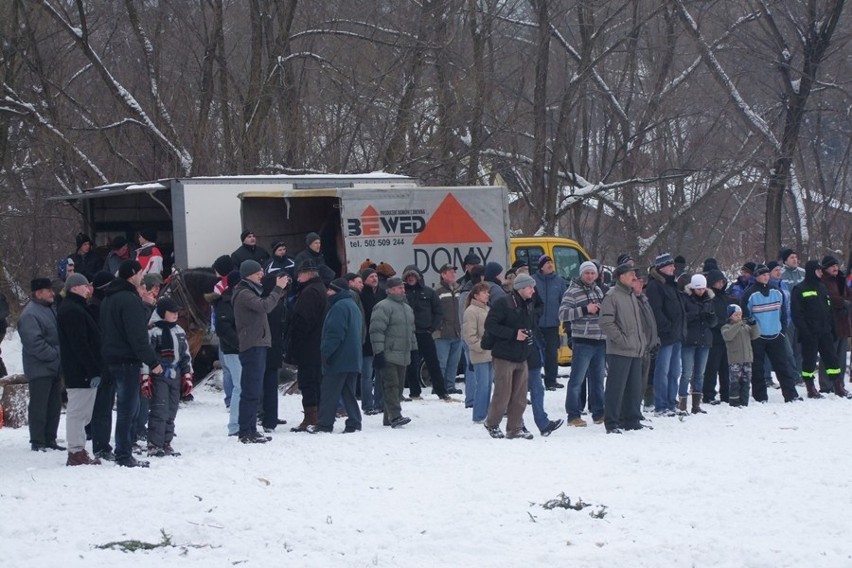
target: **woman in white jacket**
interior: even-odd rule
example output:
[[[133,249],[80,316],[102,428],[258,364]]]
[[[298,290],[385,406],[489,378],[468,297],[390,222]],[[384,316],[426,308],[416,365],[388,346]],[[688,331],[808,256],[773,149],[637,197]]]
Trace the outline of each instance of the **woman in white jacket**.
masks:
[[[490,285],[484,281],[473,286],[467,299],[463,317],[462,333],[463,339],[468,347],[468,351],[470,358],[469,365],[473,366],[473,406],[472,417],[474,423],[484,423],[489,407],[493,375],[491,351],[483,348],[481,344],[485,329],[485,320],[489,310],[488,303],[490,295]]]

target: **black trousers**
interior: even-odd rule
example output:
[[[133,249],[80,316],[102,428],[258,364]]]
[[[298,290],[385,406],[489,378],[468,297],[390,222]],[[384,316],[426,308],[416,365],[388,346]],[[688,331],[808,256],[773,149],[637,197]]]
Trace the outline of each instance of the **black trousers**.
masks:
[[[274,429],[278,423],[278,384],[279,368],[271,368],[267,366],[264,373],[262,389],[261,405],[263,417],[262,422],[262,427]]]
[[[771,337],[761,336],[752,341],[753,354],[754,358],[752,380],[752,393],[755,401],[762,402],[768,401],[767,388],[764,376],[764,360],[767,355],[778,378],[785,401],[789,401],[799,397],[795,387],[796,379],[787,361],[785,339],[781,334]]]
[[[325,374],[322,378],[322,389],[318,415],[318,425],[320,429],[331,432],[334,425],[338,403],[342,399],[347,415],[345,426],[357,430],[361,430],[361,415],[355,395],[354,388],[359,374],[354,372],[346,373]]]
[[[52,444],[56,442],[61,410],[61,382],[58,376],[34,377],[28,379],[29,394],[30,398],[28,409],[28,419],[31,444],[45,445]]]
[[[832,381],[836,378],[842,378],[840,361],[837,354],[837,349],[831,333],[823,333],[818,336],[805,338],[800,336],[801,343],[802,363],[802,379],[814,379],[816,374],[817,356],[819,354],[820,366],[826,375],[828,380]]]
[[[91,436],[93,453],[106,452],[113,449],[110,443],[113,424],[113,408],[115,403],[116,391],[115,381],[106,367],[102,371],[102,380],[97,392],[91,421],[88,430]]]
[[[605,407],[604,420],[606,429],[611,430],[617,428],[635,428],[639,426],[641,418],[642,386],[642,358],[608,354],[606,358],[607,362],[607,375],[605,389]]]
[[[540,329],[544,342],[544,381],[545,387],[551,387],[557,382],[558,368],[558,355],[559,343],[558,327],[542,327]]]
[[[320,399],[320,390],[321,386],[322,370],[320,365],[298,365],[298,381],[299,387],[302,393],[302,402],[304,408],[313,407],[318,407]]]
[[[710,402],[716,398],[717,391],[716,388],[718,375],[718,393],[722,402],[729,402],[729,389],[730,381],[726,347],[724,343],[720,345],[716,344],[712,345],[709,353],[704,375],[703,392],[703,399]]]
[[[439,363],[435,342],[430,332],[415,332],[418,349],[418,351],[412,359],[406,373],[406,381],[408,385],[411,396],[418,396],[422,393],[419,378],[419,370],[421,365],[421,361],[425,362],[431,378],[433,393],[443,398],[446,394],[446,387],[441,367]]]

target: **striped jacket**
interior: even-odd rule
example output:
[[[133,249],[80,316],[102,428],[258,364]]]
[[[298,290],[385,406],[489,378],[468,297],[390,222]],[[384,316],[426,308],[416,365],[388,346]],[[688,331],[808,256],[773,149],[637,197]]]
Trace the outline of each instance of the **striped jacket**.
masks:
[[[575,279],[563,295],[559,310],[559,318],[561,322],[571,322],[571,334],[573,338],[597,340],[605,340],[605,335],[600,326],[600,310],[595,314],[588,314],[587,306],[592,303],[601,304],[603,300],[604,295],[600,287],[595,283],[588,287],[579,279]]]

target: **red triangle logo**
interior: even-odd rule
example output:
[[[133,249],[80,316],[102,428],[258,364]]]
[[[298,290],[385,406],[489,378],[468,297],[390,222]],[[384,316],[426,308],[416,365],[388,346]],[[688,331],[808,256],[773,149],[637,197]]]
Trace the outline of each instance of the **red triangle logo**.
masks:
[[[486,234],[452,194],[448,194],[435,211],[424,228],[414,240],[412,244],[425,245],[431,244],[466,243],[489,243],[493,240]]]

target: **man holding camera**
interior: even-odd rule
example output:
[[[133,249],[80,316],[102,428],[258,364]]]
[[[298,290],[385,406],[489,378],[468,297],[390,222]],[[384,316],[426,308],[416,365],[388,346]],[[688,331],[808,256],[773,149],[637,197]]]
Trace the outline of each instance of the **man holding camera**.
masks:
[[[769,357],[770,362],[778,378],[785,402],[801,400],[795,387],[796,379],[787,361],[784,335],[786,330],[786,311],[789,307],[785,306],[783,294],[779,289],[769,285],[770,269],[764,264],[756,266],[754,274],[755,282],[746,289],[741,300],[744,321],[755,320],[759,325],[762,334],[752,342],[754,365],[752,377],[752,397],[758,402],[766,402],[768,398],[763,368],[765,355]],[[809,392],[813,385],[808,385]]]
[[[570,376],[567,389],[565,405],[569,426],[584,427],[588,425],[581,415],[581,392],[584,380],[588,381],[590,409],[594,423],[602,423],[604,418],[604,381],[606,358],[606,338],[600,326],[600,308],[604,295],[597,283],[598,273],[597,267],[591,260],[581,263],[579,277],[573,281],[563,296],[559,310],[559,317],[564,325],[570,325],[573,352]]]
[[[532,301],[535,290],[535,280],[527,274],[519,274],[513,282],[513,292],[496,300],[488,313],[485,323],[486,336],[494,340],[491,349],[492,356],[494,389],[484,426],[492,438],[504,438],[499,426],[503,416],[507,414],[507,432],[505,437],[530,439],[534,436],[524,427],[523,414],[527,406],[528,374],[527,358],[534,347],[533,340],[537,321]]]

